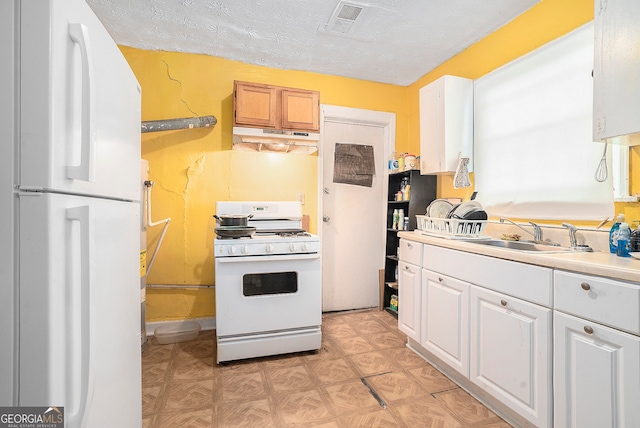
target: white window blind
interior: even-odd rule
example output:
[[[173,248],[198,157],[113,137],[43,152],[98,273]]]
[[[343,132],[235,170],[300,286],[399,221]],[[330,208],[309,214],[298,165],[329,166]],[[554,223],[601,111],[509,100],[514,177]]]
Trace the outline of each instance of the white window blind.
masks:
[[[598,219],[613,215],[613,190],[611,176],[611,155],[608,156],[608,179],[601,183],[595,180],[595,172],[603,152],[603,143],[592,142],[593,44],[593,25],[590,23],[482,77],[475,82],[475,119],[474,128],[475,184],[479,200],[490,215],[534,219],[583,220]]]

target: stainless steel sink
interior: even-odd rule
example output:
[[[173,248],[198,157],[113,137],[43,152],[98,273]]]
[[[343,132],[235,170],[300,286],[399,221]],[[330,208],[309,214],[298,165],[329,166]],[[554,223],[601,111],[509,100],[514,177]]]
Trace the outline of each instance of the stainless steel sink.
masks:
[[[471,243],[496,247],[529,252],[569,252],[574,251],[572,248],[550,245],[532,242],[522,241],[492,240],[488,240],[484,241],[475,241]]]

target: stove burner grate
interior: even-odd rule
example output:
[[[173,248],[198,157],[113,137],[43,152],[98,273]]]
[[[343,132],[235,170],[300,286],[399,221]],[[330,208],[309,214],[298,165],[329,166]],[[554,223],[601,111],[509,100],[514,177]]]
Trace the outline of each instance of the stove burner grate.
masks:
[[[309,237],[312,235],[311,234],[305,231],[299,232],[301,231],[296,231],[292,232],[280,232],[275,234],[281,237]]]
[[[269,236],[269,235],[273,236],[288,237],[308,237],[313,236],[303,229],[264,229],[262,230],[257,230],[255,235],[265,236]]]

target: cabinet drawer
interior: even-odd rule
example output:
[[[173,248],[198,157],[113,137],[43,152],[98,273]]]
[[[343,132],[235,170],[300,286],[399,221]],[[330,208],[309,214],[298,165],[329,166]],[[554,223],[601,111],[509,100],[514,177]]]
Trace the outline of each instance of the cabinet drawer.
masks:
[[[555,309],[587,319],[598,322],[636,334],[640,334],[640,284],[617,281],[599,277],[560,271],[554,271],[554,304]]]
[[[459,251],[430,245],[424,245],[422,267],[440,273],[499,292],[548,307],[552,307],[552,269]]]
[[[415,265],[420,266],[422,262],[422,254],[423,244],[413,241],[406,240],[404,239],[400,239],[398,254],[399,260]]]

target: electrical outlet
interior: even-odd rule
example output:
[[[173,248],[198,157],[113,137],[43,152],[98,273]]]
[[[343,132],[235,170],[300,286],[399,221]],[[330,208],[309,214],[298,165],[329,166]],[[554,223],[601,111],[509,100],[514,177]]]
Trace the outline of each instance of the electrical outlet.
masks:
[[[297,197],[298,201],[303,205],[305,204],[305,196],[304,192],[298,192]]]

